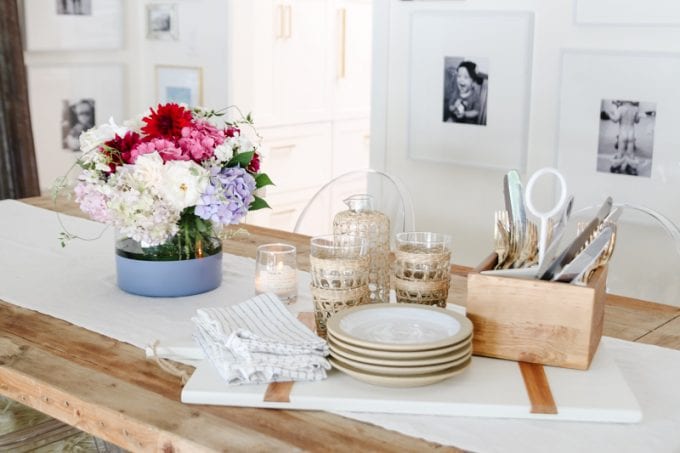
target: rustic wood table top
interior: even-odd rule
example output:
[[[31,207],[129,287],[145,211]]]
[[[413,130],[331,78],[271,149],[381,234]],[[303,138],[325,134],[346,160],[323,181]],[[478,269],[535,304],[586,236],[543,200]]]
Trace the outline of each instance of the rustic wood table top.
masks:
[[[453,451],[457,450],[324,412],[277,410],[190,405],[180,403],[181,384],[179,379],[161,370],[155,363],[147,361],[143,350],[46,315],[0,301],[0,393],[78,428],[132,451],[314,450],[347,449],[362,451],[420,451],[434,449]],[[604,334],[612,337],[680,349],[680,308],[609,295],[606,302]],[[267,242],[284,241],[298,246],[299,268],[308,269],[308,237],[244,224],[249,234],[225,242],[225,252],[254,258],[256,245]],[[466,278],[469,268],[453,265],[450,302],[465,305]],[[47,196],[23,200],[28,204],[83,217],[76,206],[69,202],[53,203]]]

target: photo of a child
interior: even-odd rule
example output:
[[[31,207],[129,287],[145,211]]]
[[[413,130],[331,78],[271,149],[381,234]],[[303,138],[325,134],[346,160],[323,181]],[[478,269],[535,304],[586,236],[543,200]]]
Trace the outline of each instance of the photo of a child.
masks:
[[[474,61],[461,57],[444,57],[444,92],[443,121],[479,125],[486,125],[487,118],[486,107],[488,92],[488,64],[486,59],[478,58]]]
[[[645,102],[626,100],[613,100],[603,99],[601,102],[598,150],[597,171],[601,172],[650,177],[653,157],[654,130],[656,117],[656,104],[651,102]]]

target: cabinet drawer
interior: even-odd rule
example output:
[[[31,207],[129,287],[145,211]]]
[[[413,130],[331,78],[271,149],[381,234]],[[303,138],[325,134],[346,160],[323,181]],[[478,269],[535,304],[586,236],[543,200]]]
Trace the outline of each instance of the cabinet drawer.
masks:
[[[320,186],[330,180],[332,172],[332,144],[330,123],[322,123],[313,125],[302,125],[279,128],[261,129],[260,133],[263,138],[263,170],[267,172],[276,185],[267,189],[270,194],[274,194]]]
[[[248,213],[245,223],[287,231],[293,231],[298,218],[309,201],[317,191],[318,187],[311,188],[306,190],[275,194],[271,194],[269,186],[265,197],[271,208]]]

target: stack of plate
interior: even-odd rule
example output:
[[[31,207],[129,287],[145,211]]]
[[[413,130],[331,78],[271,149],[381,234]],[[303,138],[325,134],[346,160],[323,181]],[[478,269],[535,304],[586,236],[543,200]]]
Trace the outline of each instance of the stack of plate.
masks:
[[[396,387],[411,387],[427,385],[443,380],[461,372],[470,364],[472,352],[472,324],[466,317],[451,311],[435,307],[413,304],[372,304],[359,306],[337,313],[330,318],[327,325],[327,337],[333,366],[355,378],[376,385]]]

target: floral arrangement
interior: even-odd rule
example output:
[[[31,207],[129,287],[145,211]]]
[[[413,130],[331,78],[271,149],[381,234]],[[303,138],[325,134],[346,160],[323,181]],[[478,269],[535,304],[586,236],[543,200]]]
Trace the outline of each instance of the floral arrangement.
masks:
[[[248,211],[268,207],[267,203],[256,195],[256,190],[273,183],[260,169],[261,158],[257,145],[240,132],[243,124],[253,125],[249,115],[238,121],[217,123],[225,111],[209,111],[198,108],[190,109],[178,104],[169,103],[155,107],[137,119],[118,126],[112,121],[89,130],[80,135],[80,146],[84,153],[77,163],[81,170],[74,189],[76,202],[92,219],[113,226],[124,243],[116,247],[140,259],[188,259],[218,253],[222,244],[214,240],[221,226],[238,223]]]

